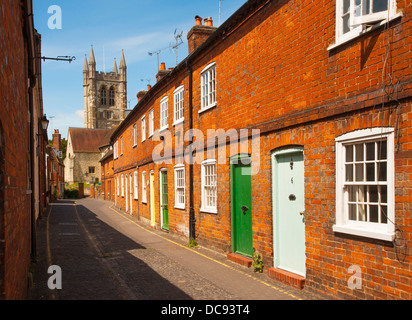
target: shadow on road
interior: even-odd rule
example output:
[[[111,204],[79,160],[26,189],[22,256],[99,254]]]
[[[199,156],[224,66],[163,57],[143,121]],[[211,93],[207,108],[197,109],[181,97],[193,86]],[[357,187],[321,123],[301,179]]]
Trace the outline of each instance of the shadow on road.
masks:
[[[129,299],[148,300],[188,300],[192,298],[157,272],[148,264],[137,256],[146,257],[152,266],[163,263],[166,258],[155,250],[142,246],[99,219],[97,215],[82,205],[74,205],[75,201],[67,200],[62,200],[52,204],[44,218],[39,221],[37,230],[38,256],[37,262],[34,268],[34,281],[30,296],[32,300],[55,298],[61,300],[91,300],[114,299],[125,300]],[[47,286],[47,280],[50,276],[47,272],[48,265],[47,258],[48,243],[52,259],[51,264],[60,266],[62,271],[62,290],[49,290]],[[47,243],[47,228],[49,233],[49,242]]]

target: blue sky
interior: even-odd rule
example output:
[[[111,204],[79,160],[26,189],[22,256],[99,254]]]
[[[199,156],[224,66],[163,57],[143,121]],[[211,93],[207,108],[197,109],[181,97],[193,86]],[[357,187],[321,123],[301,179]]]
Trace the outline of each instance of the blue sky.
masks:
[[[33,0],[35,27],[42,36],[42,56],[50,57],[65,56],[75,56],[76,60],[71,63],[48,60],[42,62],[44,112],[50,120],[49,131],[49,139],[54,129],[58,129],[65,138],[69,127],[84,127],[83,113],[84,109],[83,88],[83,67],[85,55],[89,58],[91,45],[93,45],[98,71],[112,71],[115,57],[119,66],[122,48],[124,52],[127,66],[128,94],[129,107],[133,108],[137,104],[136,93],[146,88],[149,78],[150,84],[154,85],[157,71],[157,56],[147,54],[166,48],[175,43],[174,31],[183,32],[182,40],[185,42],[178,48],[178,62],[182,61],[188,54],[186,33],[195,25],[195,16],[212,17],[215,26],[219,26],[219,0],[174,0],[152,0],[148,1],[134,0],[69,0]],[[221,0],[221,24],[227,19],[244,4],[247,0]],[[60,6],[62,15],[62,29],[50,29],[47,24],[53,14],[47,12],[49,7],[55,5]],[[167,68],[176,66],[176,52],[170,49],[165,49],[159,55],[160,62],[165,62]]]

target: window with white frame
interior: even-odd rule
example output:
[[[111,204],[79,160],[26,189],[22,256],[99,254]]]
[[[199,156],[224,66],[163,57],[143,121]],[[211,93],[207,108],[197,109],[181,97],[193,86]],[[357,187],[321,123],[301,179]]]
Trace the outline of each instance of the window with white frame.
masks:
[[[183,164],[181,165],[176,165],[174,169],[175,169],[175,175],[174,173],[175,183],[175,207],[178,208],[184,209],[185,207],[185,168]]]
[[[142,174],[142,202],[147,203],[147,188],[146,184],[147,182],[146,171],[143,171]]]
[[[394,130],[390,128],[374,128],[355,131],[336,138],[336,224],[333,228],[334,231],[384,240],[392,241],[394,232]]]
[[[149,129],[148,127],[149,131],[149,137],[153,135],[154,133],[154,109],[151,109],[149,112],[149,124],[148,122]]]
[[[141,138],[142,138],[141,140],[142,142],[146,140],[146,120],[144,115],[141,119]]]
[[[118,157],[118,144],[117,140],[114,144],[113,149],[114,155],[114,159],[117,159]]]
[[[137,144],[137,124],[134,124],[133,127],[133,146],[136,146]]]
[[[120,137],[120,155],[123,155],[123,139],[124,138]]]
[[[212,63],[202,70],[201,75],[201,111],[203,111],[213,107],[216,105],[216,64]]]
[[[181,123],[184,119],[184,87],[183,85],[179,87],[174,91],[174,124]]]
[[[373,26],[395,18],[401,15],[396,12],[396,0],[336,0],[336,44],[342,43],[355,37],[368,30]]]
[[[120,187],[119,180],[119,176],[117,176],[116,179],[117,195],[118,197],[120,194]]]
[[[161,100],[160,105],[160,130],[166,129],[168,126],[168,97],[165,97]]]
[[[215,159],[211,159],[201,162],[201,195],[202,199],[201,206],[201,211],[213,213],[217,213],[217,167]]]
[[[122,173],[121,178],[121,196],[124,197],[124,176]]]
[[[134,199],[138,200],[138,172],[137,169],[134,173]]]

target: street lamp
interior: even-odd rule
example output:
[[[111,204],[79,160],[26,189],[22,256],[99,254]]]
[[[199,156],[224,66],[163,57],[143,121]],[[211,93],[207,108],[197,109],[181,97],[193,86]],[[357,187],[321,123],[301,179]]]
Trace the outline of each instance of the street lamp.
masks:
[[[42,125],[42,129],[46,131],[48,129],[49,121],[46,116],[47,115],[43,115],[42,119],[41,117],[40,120]]]

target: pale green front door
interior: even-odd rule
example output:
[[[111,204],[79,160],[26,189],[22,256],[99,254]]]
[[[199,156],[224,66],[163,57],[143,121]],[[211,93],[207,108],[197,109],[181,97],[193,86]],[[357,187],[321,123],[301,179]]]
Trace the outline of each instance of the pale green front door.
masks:
[[[305,227],[304,212],[305,208],[304,189],[304,163],[303,150],[296,148],[288,149],[272,154],[273,183],[274,239],[274,266],[300,275],[304,277],[306,273],[305,262]]]

